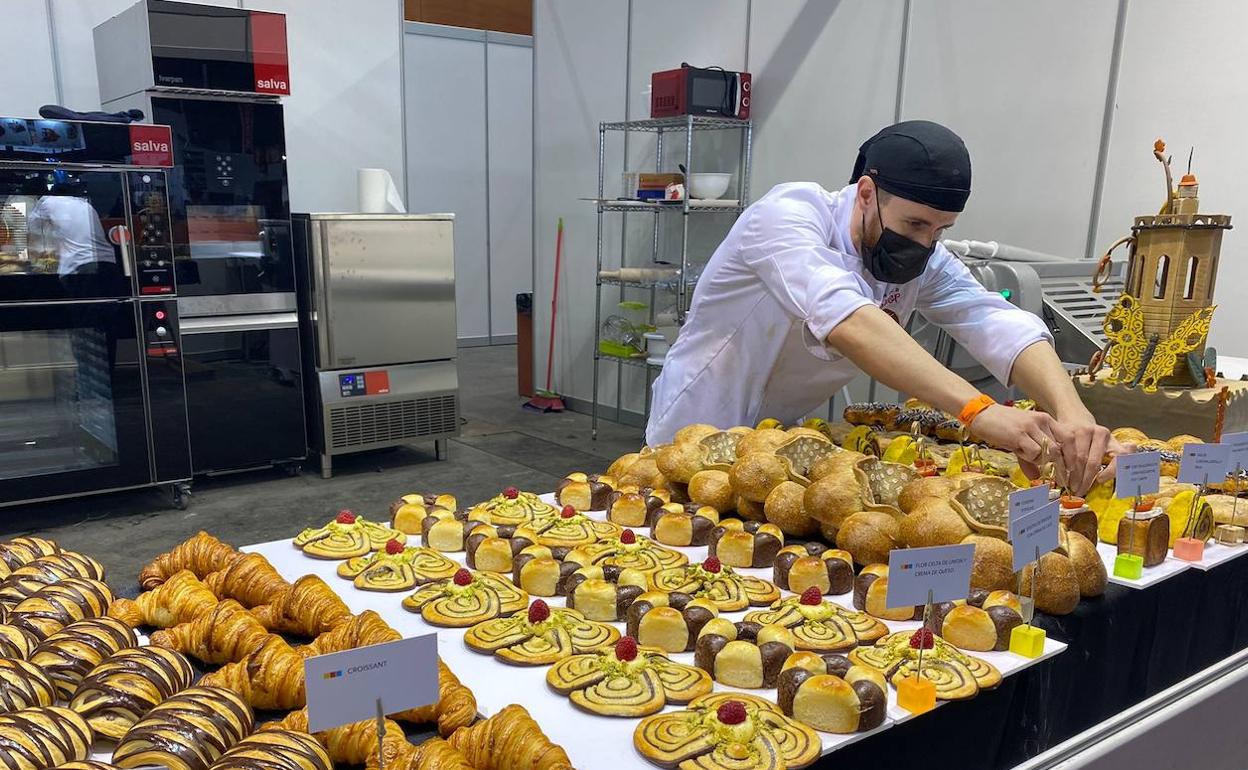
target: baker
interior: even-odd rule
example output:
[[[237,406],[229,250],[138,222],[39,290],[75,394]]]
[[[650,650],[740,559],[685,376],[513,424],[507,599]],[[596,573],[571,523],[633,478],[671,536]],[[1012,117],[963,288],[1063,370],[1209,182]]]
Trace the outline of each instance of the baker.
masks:
[[[849,185],[834,192],[806,182],[779,184],[744,211],[709,261],[695,290],[689,314],[655,383],[646,440],[651,446],[668,442],[680,427],[694,422],[727,427],[773,417],[790,424],[816,409],[861,372],[960,418],[980,440],[1016,453],[1026,467],[1059,455],[1069,489],[1082,494],[1098,476],[1104,454],[1118,447],[1082,404],[1041,320],[981,286],[962,263],[938,242],[965,207],[971,188],[971,161],[963,141],[950,129],[929,121],[907,121],[885,128],[861,145]],[[1016,386],[1046,411],[1026,411],[1000,405],[940,364],[904,330],[915,310],[948,332],[999,380]]]

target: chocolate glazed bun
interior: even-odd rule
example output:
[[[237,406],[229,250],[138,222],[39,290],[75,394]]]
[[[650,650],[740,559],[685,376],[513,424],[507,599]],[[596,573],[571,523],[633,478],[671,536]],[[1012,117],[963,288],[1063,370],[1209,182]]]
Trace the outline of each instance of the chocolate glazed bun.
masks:
[[[779,588],[800,594],[811,586],[817,586],[822,594],[837,595],[853,591],[854,577],[851,555],[838,549],[830,549],[825,545],[813,542],[800,545],[789,545],[780,550],[773,563],[773,581]]]
[[[703,601],[693,600],[686,594],[664,594],[657,591],[640,595],[625,611],[626,634],[636,639],[641,646],[657,647],[667,652],[694,651],[700,633],[704,626],[718,614],[713,604]]]
[[[855,580],[853,604],[856,609],[866,612],[876,618],[899,621],[910,620],[922,620],[923,606],[896,608],[888,608],[886,603],[887,591],[887,565],[876,564],[865,567]]]
[[[695,666],[708,672],[715,680],[727,685],[746,688],[774,688],[785,661],[794,651],[796,644],[789,630],[776,626],[765,626],[749,621],[730,622],[717,619],[705,625],[695,646]]]
[[[833,654],[818,656],[808,653],[798,653],[790,658],[777,681],[777,702],[783,713],[822,731],[841,734],[871,730],[883,723],[887,708],[886,685],[882,675],[861,666],[855,666],[844,656]]]
[[[712,530],[708,543],[709,555],[717,557],[724,563],[734,567],[753,568],[761,568],[771,565],[784,543],[783,533],[774,525],[755,521],[739,522],[732,520],[726,520]]]

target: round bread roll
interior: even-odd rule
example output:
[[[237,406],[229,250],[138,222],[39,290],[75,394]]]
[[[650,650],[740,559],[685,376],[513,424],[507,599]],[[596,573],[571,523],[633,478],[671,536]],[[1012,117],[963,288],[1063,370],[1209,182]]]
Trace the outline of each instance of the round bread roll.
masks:
[[[708,436],[720,432],[720,429],[712,425],[701,423],[696,423],[683,427],[675,432],[673,443],[695,443]]]
[[[911,513],[918,504],[931,498],[948,499],[952,498],[959,488],[958,484],[952,479],[941,476],[929,476],[916,479],[906,484],[898,495],[898,507],[905,513]]]
[[[702,446],[695,442],[683,442],[677,441],[658,450],[655,457],[657,468],[667,479],[681,483],[689,483],[694,475],[702,469],[704,456]]]
[[[972,565],[971,587],[987,590],[1012,590],[1016,584],[1015,574],[1013,570],[1013,551],[1009,543],[992,537],[971,534],[960,542],[973,544],[975,547]]]
[[[928,497],[917,502],[909,513],[901,520],[899,530],[902,543],[907,547],[922,547],[944,545],[959,543],[973,532],[946,498]],[[931,479],[919,479],[923,481]]]
[[[804,492],[803,505],[805,513],[812,518],[835,529],[839,527],[846,517],[863,510],[866,506],[861,487],[852,476],[847,479],[844,474],[832,474],[812,483]]]
[[[1066,532],[1065,543],[1068,559],[1074,571],[1079,587],[1081,597],[1086,598],[1097,597],[1104,593],[1107,583],[1107,571],[1104,563],[1096,549],[1095,545],[1079,532]]]
[[[821,480],[831,475],[847,474],[852,478],[852,469],[855,464],[866,458],[865,454],[850,450],[844,450],[839,452],[834,452],[821,458],[811,467],[807,476],[812,482]]]
[[[877,562],[887,562],[888,554],[891,550],[900,546],[900,525],[892,515],[879,511],[860,511],[849,516],[841,524],[836,535],[836,546],[852,554],[857,564],[869,564]]]
[[[1039,563],[1039,579],[1033,588],[1034,566],[1029,566],[1023,570],[1022,594],[1034,597],[1036,610],[1053,615],[1065,615],[1073,611],[1080,601],[1080,586],[1073,567],[1069,559],[1055,551],[1041,555]]]
[[[746,520],[762,522],[766,521],[765,511],[762,503],[753,501],[743,497],[738,497],[736,507],[737,514]]]
[[[622,456],[613,461],[608,470],[607,475],[611,476],[622,484],[627,483],[622,480],[622,475],[625,470],[630,467],[641,457],[640,453],[629,453]]]
[[[958,605],[949,610],[944,616],[937,633],[958,648],[974,651],[991,651],[996,648],[998,638],[997,629],[987,611],[970,605]]]
[[[1189,434],[1180,434],[1170,438],[1166,443],[1167,448],[1171,451],[1179,454],[1183,453],[1185,445],[1190,444],[1202,444],[1206,443],[1203,439]]]
[[[797,537],[810,537],[818,531],[818,522],[806,514],[804,507],[804,496],[807,489],[797,482],[789,480],[778,484],[768,495],[763,504],[764,513],[767,520],[778,527],[787,535]]]
[[[791,436],[782,430],[772,428],[755,430],[750,434],[742,438],[736,446],[736,457],[740,459],[755,453],[772,453]]]
[[[652,455],[639,457],[635,462],[628,466],[624,473],[618,476],[614,473],[608,474],[618,479],[620,486],[634,484],[640,487],[646,487],[661,488],[665,487],[665,479],[658,469],[655,457]]]
[[[754,502],[762,503],[773,488],[788,479],[788,469],[782,460],[774,454],[764,453],[755,453],[738,459],[730,471],[730,480],[733,490],[741,497]]]
[[[1111,436],[1120,443],[1137,445],[1150,439],[1143,431],[1133,427],[1121,427],[1111,431]]]
[[[735,508],[737,499],[730,480],[728,472],[716,469],[709,469],[696,472],[688,482],[688,493],[691,501],[700,505],[707,505],[713,507],[721,514],[731,512]]]

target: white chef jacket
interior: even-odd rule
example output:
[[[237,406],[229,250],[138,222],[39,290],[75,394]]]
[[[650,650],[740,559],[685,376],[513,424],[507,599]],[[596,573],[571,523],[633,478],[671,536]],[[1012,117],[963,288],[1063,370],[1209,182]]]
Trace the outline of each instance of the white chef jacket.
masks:
[[[58,275],[64,276],[72,274],[81,268],[99,263],[116,263],[115,250],[105,233],[99,216],[89,199],[65,195],[49,195],[41,198],[29,215],[28,221],[30,246],[37,251],[54,252],[58,259]]]
[[[979,285],[964,264],[938,244],[921,277],[902,285],[878,282],[864,265],[849,234],[856,184],[833,193],[812,182],[779,184],[744,211],[710,259],[697,284],[689,314],[653,385],[647,444],[668,443],[679,428],[695,422],[728,427],[773,417],[789,424],[816,409],[860,373],[855,364],[825,343],[830,331],[860,307],[874,304],[905,325],[915,310],[947,331],[999,380],[1007,383],[1017,354],[1035,342],[1052,339],[1041,319]]]

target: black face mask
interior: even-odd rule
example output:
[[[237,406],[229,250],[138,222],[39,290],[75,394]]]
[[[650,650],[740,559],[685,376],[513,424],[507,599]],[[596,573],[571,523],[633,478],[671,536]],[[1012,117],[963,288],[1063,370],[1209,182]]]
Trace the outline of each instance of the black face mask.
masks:
[[[917,278],[923,273],[935,247],[934,243],[930,246],[926,246],[899,234],[883,225],[877,194],[876,198],[877,210],[882,229],[881,235],[874,246],[868,247],[864,246],[864,261],[873,277],[879,281],[892,284],[905,284]],[[865,239],[866,229],[864,212],[863,217],[863,231]]]

